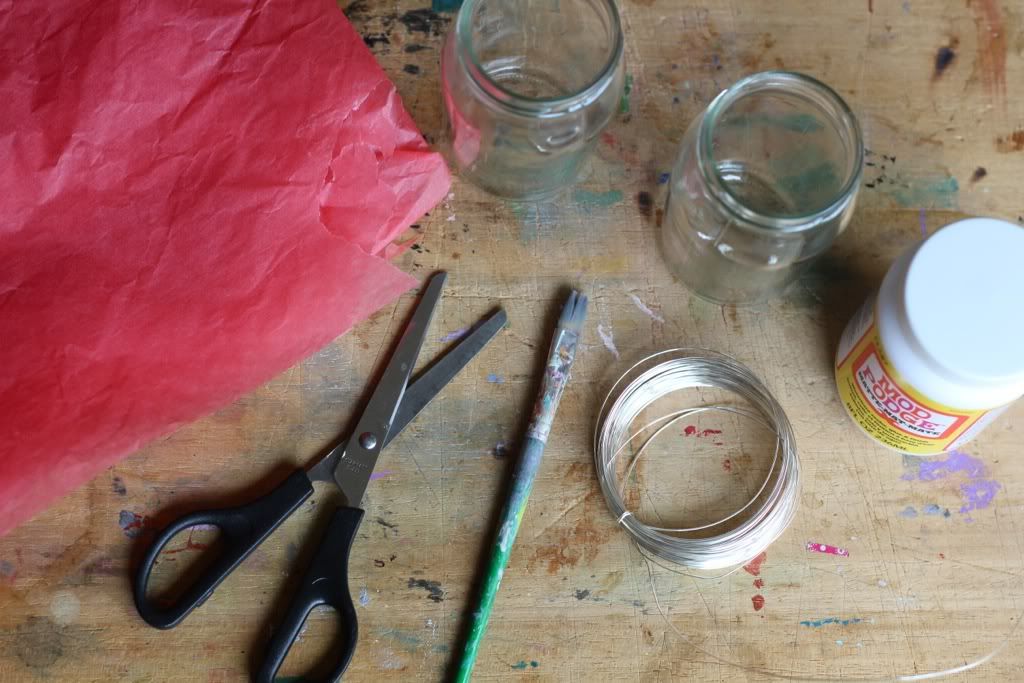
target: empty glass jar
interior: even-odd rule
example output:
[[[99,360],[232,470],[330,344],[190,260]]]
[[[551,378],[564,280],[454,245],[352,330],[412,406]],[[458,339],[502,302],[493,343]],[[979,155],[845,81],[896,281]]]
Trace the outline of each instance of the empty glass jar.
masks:
[[[574,182],[602,131],[618,109],[624,83],[623,36],[614,0],[465,0],[442,52],[442,85],[448,124],[448,148],[462,176],[496,195],[517,199],[533,199],[553,194]]]
[[[673,170],[667,211],[662,230],[663,252],[674,273],[698,296],[720,303],[756,303],[776,295],[800,275],[804,266],[827,249],[850,221],[862,175],[863,146],[858,122],[843,100],[827,86],[805,75],[775,71],[750,75],[723,91],[689,127]]]

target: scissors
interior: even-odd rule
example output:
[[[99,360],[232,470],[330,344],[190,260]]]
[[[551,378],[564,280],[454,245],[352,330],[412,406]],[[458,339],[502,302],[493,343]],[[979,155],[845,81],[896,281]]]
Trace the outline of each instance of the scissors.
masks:
[[[239,507],[190,513],[164,527],[148,550],[134,577],[134,599],[138,613],[149,624],[162,630],[174,627],[210,597],[219,584],[313,493],[313,481],[329,482],[339,489],[343,503],[334,510],[326,532],[281,623],[275,629],[255,681],[271,683],[312,610],[324,604],[337,610],[341,619],[340,661],[327,680],[336,682],[343,675],[355,650],[358,635],[357,618],[348,583],[349,553],[365,511],[358,508],[381,450],[409,423],[506,324],[506,314],[501,308],[409,385],[410,378],[447,275],[443,271],[432,276],[392,356],[351,435],[307,468],[299,469],[268,495]],[[158,604],[147,596],[148,582],[158,556],[176,534],[198,525],[212,525],[220,529],[220,552],[172,605]]]

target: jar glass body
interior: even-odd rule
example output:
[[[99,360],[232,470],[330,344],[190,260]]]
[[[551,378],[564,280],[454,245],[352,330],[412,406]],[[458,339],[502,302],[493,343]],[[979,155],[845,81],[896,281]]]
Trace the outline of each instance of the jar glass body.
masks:
[[[690,290],[702,297],[720,303],[757,303],[777,295],[798,277],[804,267],[827,249],[850,222],[862,173],[863,149],[859,124],[842,99],[827,86],[805,76],[784,72],[765,72],[745,78],[721,93],[689,126],[673,169],[666,217],[662,227],[662,248],[669,266]]]
[[[548,0],[526,3],[514,0],[466,0],[443,47],[441,68],[447,138],[444,146],[451,162],[463,177],[494,194],[513,199],[534,199],[549,196],[574,183],[601,134],[618,109],[624,84],[623,41],[617,10],[612,0]]]

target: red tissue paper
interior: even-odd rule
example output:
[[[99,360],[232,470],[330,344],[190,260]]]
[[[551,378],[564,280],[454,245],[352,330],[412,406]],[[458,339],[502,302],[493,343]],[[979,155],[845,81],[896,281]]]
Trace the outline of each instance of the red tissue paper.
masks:
[[[338,7],[327,0],[283,1],[78,0],[41,3],[0,2],[0,535],[150,440],[236,399],[321,347],[416,283],[383,258],[398,233],[443,198],[451,182],[442,158],[429,150],[392,85]]]

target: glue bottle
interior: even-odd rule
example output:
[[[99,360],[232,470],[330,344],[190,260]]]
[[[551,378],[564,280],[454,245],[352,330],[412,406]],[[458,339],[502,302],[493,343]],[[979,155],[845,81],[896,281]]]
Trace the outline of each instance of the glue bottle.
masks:
[[[989,218],[972,218],[952,223],[903,253],[890,268],[876,296],[869,299],[847,325],[837,351],[835,371],[839,396],[850,417],[868,436],[884,446],[906,454],[927,455],[954,449],[976,436],[1024,392],[1024,229],[1008,222]]]

